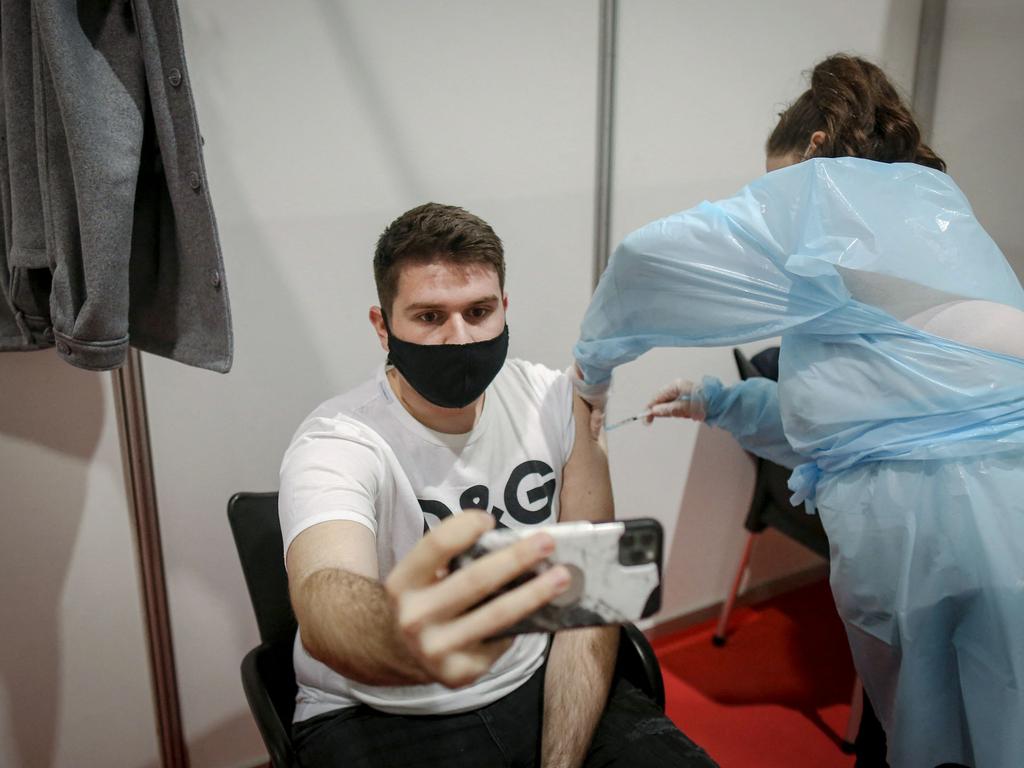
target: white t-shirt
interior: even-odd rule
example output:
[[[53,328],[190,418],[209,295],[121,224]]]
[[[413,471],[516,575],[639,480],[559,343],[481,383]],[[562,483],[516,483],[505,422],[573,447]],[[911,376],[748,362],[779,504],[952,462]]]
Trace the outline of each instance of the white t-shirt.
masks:
[[[572,452],[575,434],[572,405],[572,384],[565,375],[536,364],[509,359],[486,391],[482,411],[472,432],[456,435],[435,432],[414,419],[394,395],[382,366],[372,380],[319,406],[299,427],[282,461],[279,510],[285,550],[299,532],[328,519],[361,523],[374,533],[381,581],[422,536],[425,527],[469,507],[484,509],[496,517],[499,526],[522,527],[557,522],[563,467]],[[382,711],[400,714],[447,714],[475,709],[496,701],[519,687],[541,666],[548,637],[537,634],[520,636],[484,677],[455,691],[438,684],[407,686],[372,686],[349,680],[311,657],[296,638],[293,658],[298,688],[295,722],[362,702]]]

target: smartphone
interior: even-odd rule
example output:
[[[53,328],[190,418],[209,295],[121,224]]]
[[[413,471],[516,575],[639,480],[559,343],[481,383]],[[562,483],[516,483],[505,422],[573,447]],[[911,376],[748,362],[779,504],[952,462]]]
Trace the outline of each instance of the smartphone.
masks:
[[[571,522],[524,528],[492,530],[483,534],[470,549],[453,559],[450,570],[463,567],[478,558],[541,531],[550,534],[555,542],[555,551],[537,566],[506,585],[490,599],[525,582],[554,565],[564,565],[572,576],[569,588],[548,604],[500,633],[496,637],[539,632],[546,633],[568,628],[632,622],[654,614],[660,608],[661,594],[662,527],[655,519],[644,518],[603,523]]]

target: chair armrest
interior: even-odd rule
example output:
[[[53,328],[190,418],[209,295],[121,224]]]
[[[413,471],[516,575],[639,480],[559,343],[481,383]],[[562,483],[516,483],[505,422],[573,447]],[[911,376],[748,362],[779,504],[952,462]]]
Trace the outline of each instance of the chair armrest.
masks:
[[[241,663],[241,674],[244,692],[274,768],[294,768],[298,766],[291,740],[291,723],[282,721],[272,695],[265,682],[268,663],[273,661],[273,656],[280,655],[273,646],[262,644],[246,654]]]
[[[617,674],[628,680],[653,699],[660,709],[664,712],[665,704],[665,695],[664,684],[659,662],[649,642],[642,632],[632,623],[622,625],[616,670]]]

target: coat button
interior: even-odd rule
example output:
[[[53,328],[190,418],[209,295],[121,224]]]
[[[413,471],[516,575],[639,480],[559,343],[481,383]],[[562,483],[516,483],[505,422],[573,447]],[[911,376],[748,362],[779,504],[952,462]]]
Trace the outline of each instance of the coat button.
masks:
[[[179,69],[173,67],[168,73],[168,80],[171,85],[176,88],[180,86],[182,82],[182,75]]]
[[[188,178],[188,183],[191,188],[196,191],[199,191],[202,185],[201,178],[197,172],[194,171],[189,173]]]
[[[210,279],[210,283],[215,289],[219,290],[221,285],[221,276],[219,271],[215,270],[211,272]]]
[[[70,355],[70,349],[66,343],[62,342],[58,342],[56,346],[59,352],[64,355]]]

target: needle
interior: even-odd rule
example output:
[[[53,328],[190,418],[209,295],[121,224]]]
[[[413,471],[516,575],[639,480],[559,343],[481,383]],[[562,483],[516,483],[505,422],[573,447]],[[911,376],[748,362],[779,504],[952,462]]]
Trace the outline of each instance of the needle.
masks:
[[[606,426],[604,431],[608,432],[635,421],[643,419],[651,414],[651,410],[644,410],[643,412],[623,419]],[[691,398],[688,394],[677,398],[678,400],[687,401]]]
[[[606,426],[605,429],[606,432],[611,431],[628,423],[639,420],[649,415],[649,411],[645,411],[641,413],[633,416],[631,416]]]

